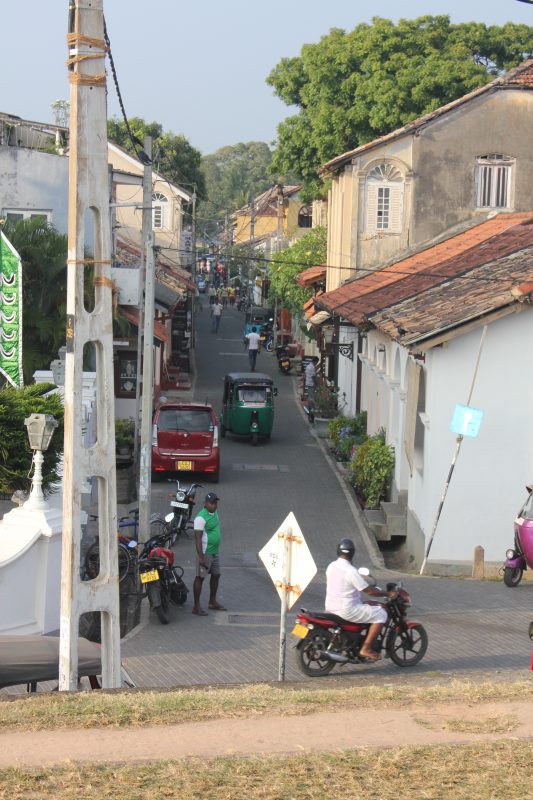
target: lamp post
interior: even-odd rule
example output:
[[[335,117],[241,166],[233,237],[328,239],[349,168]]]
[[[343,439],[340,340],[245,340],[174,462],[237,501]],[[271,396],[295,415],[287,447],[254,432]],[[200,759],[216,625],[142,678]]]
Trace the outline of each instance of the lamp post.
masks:
[[[43,510],[47,508],[42,489],[42,467],[44,460],[43,453],[48,449],[54,430],[58,427],[58,423],[52,415],[45,414],[33,413],[23,421],[27,428],[30,447],[33,451],[33,456],[34,474],[32,480],[32,485],[29,498],[24,505],[29,510]]]

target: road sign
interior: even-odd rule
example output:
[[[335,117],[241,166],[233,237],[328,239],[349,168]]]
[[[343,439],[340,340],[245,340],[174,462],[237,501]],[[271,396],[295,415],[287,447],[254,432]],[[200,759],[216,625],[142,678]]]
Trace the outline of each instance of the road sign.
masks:
[[[484,413],[482,410],[463,405],[457,404],[455,408],[450,426],[450,430],[454,433],[464,436],[472,437],[474,438],[478,436],[481,423]]]
[[[317,568],[294,514],[290,512],[279,528],[258,554],[264,564],[282,600],[286,597],[286,606],[289,610],[308,585],[316,573]]]

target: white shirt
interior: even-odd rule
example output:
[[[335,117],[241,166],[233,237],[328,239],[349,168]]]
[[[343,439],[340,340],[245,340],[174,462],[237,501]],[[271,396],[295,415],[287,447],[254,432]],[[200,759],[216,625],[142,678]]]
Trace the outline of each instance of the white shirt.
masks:
[[[248,340],[248,350],[257,350],[259,347],[260,336],[257,332],[252,332],[248,334],[244,337]]]
[[[220,304],[214,304],[212,307],[212,315],[215,316],[221,316],[222,312],[222,305]]]
[[[369,585],[356,569],[348,560],[339,557],[336,561],[330,563],[326,570],[327,584],[325,606],[325,610],[344,617],[356,608],[362,605],[360,594]]]
[[[316,370],[314,362],[310,361],[307,365],[305,369],[305,386],[314,386],[314,378],[316,374]]]

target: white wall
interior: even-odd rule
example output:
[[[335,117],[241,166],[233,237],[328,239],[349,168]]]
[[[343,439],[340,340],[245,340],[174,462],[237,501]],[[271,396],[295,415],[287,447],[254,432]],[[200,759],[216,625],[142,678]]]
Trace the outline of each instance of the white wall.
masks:
[[[471,404],[485,412],[478,439],[464,439],[432,549],[430,559],[471,559],[475,545],[483,545],[486,560],[503,560],[505,549],[513,544],[513,520],[525,496],[525,485],[533,480],[533,380],[529,364],[528,344],[533,338],[533,310],[528,307],[521,313],[511,315],[489,325]],[[416,469],[409,483],[409,507],[414,510],[428,538],[453,455],[456,436],[448,430],[455,404],[466,402],[475,364],[481,333],[481,327],[452,341],[445,347],[432,350],[426,356],[427,380],[427,422],[425,436],[423,473]]]

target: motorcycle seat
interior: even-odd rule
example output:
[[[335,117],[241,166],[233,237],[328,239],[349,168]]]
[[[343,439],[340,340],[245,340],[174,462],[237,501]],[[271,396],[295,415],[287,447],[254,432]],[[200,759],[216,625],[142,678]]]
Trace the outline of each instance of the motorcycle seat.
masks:
[[[355,623],[347,620],[333,613],[326,612],[322,612],[308,611],[302,608],[302,612],[305,616],[319,620],[325,620],[330,621],[336,624],[344,627],[349,626],[356,626],[360,627],[363,623]]]

